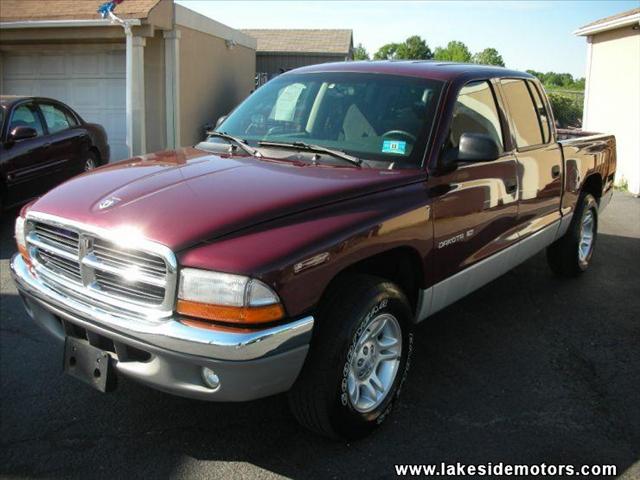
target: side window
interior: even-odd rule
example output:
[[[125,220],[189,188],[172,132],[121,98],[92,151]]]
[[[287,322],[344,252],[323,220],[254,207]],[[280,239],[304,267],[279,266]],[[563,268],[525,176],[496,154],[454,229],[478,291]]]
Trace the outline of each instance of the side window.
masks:
[[[502,149],[503,139],[500,120],[493,93],[488,82],[482,81],[465,85],[461,90],[455,104],[449,140],[450,147],[457,148],[459,144],[460,138],[463,133],[479,133],[488,135],[494,139]]]
[[[533,96],[541,127],[543,136],[543,143],[548,143],[551,139],[550,119],[539,89],[533,82],[528,81],[529,88]]]
[[[53,134],[70,128],[72,125],[69,120],[70,115],[60,108],[51,104],[40,104],[40,109],[44,117],[49,133]]]
[[[535,106],[528,88],[524,80],[514,79],[503,79],[501,82],[508,106],[513,122],[515,136],[518,147],[524,147],[542,144],[543,140],[539,121]]]
[[[23,126],[30,127],[36,130],[38,136],[42,136],[44,133],[44,129],[41,120],[33,106],[34,105],[19,105],[13,112],[11,118],[11,122],[9,126],[9,131],[10,131],[19,126]]]

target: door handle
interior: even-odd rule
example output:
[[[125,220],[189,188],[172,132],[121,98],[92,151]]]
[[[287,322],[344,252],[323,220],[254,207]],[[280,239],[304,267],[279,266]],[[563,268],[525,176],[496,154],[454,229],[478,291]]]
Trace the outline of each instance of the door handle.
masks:
[[[558,178],[560,175],[560,166],[558,165],[554,165],[551,170],[552,176],[554,178]]]
[[[51,143],[46,143],[42,145],[42,148],[45,149],[49,148],[51,145]]]

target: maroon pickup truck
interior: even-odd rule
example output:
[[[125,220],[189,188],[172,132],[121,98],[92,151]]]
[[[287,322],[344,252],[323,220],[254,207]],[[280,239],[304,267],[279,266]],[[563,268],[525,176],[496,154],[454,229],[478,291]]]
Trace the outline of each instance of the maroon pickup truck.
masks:
[[[19,252],[12,260],[12,273],[30,317],[64,343],[64,371],[106,392],[121,375],[169,393],[211,401],[245,401],[287,391],[293,413],[304,426],[330,437],[356,438],[366,435],[387,417],[407,375],[411,361],[414,326],[545,248],[550,266],[557,275],[576,276],[588,268],[596,241],[598,216],[611,197],[616,163],[614,136],[600,134],[558,141],[548,100],[538,80],[524,73],[484,66],[413,61],[409,62],[350,62],[306,67],[281,75],[254,92],[195,147],[150,154],[100,168],[66,182],[23,209],[15,224]]]

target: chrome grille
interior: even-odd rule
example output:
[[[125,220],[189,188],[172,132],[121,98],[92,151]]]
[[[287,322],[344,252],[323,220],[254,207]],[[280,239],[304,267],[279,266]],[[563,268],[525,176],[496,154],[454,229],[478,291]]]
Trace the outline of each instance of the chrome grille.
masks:
[[[37,271],[43,279],[57,289],[64,288],[85,299],[90,304],[105,303],[134,312],[161,316],[170,313],[173,309],[176,281],[176,269],[175,258],[170,250],[161,245],[139,239],[121,244],[114,240],[113,233],[57,219],[35,217],[32,213],[27,218],[26,229],[29,252]]]
[[[99,239],[95,239],[93,245],[93,253],[98,260],[113,267],[126,269],[133,267],[142,273],[159,278],[166,276],[166,265],[164,261],[157,256],[147,254],[143,252],[132,252],[124,251],[112,243]]]
[[[43,241],[55,245],[64,250],[74,253],[78,253],[79,237],[77,232],[70,230],[39,223],[34,225],[34,233]]]
[[[102,290],[116,295],[154,304],[161,304],[164,298],[164,288],[150,285],[139,282],[130,282],[128,283],[122,282],[120,277],[106,272],[95,271],[96,285]]]
[[[44,250],[39,250],[37,254],[39,260],[45,267],[58,274],[68,277],[72,280],[81,283],[81,274],[79,262],[69,260],[63,257],[59,257]]]

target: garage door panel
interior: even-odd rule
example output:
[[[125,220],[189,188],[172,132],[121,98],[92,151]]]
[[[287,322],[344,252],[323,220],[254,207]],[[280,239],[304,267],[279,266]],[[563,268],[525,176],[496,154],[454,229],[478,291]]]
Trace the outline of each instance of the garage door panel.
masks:
[[[19,79],[11,80],[4,78],[3,85],[3,93],[9,95],[17,95],[32,96],[37,95],[35,81],[27,79]]]
[[[125,56],[120,52],[108,52],[105,56],[105,73],[110,76],[120,76],[124,78],[126,71],[126,63]]]
[[[39,66],[39,72],[40,76],[49,77],[64,77],[66,73],[66,60],[64,55],[52,54],[42,54],[38,62]]]
[[[128,149],[126,145],[125,82],[125,55],[123,50],[115,49],[111,44],[98,51],[94,45],[91,51],[75,51],[70,48],[66,52],[63,44],[58,51],[52,52],[42,52],[30,54],[5,54],[2,59],[3,94],[9,94],[52,97],[69,105],[75,110],[88,122],[101,124],[108,133],[112,161],[128,157]]]
[[[38,81],[39,90],[35,95],[57,99],[65,103],[70,104],[69,100],[70,100],[68,93],[68,82],[64,80],[52,79],[47,79]]]
[[[33,76],[36,72],[37,64],[34,60],[34,55],[8,55],[3,59],[4,71],[10,71],[14,77],[24,77]]]
[[[101,72],[100,69],[100,57],[105,55],[104,54],[82,53],[77,53],[72,56],[71,69],[71,75],[80,77],[89,76],[99,77]]]
[[[102,81],[98,79],[77,79],[72,82],[74,86],[72,96],[72,101],[78,109],[85,107],[100,107],[103,103],[104,90],[101,89],[102,85]]]
[[[126,101],[126,81],[123,79],[105,79],[104,82],[105,86],[104,90],[105,94],[104,101],[105,99],[105,107],[110,108],[115,105],[124,105]]]

